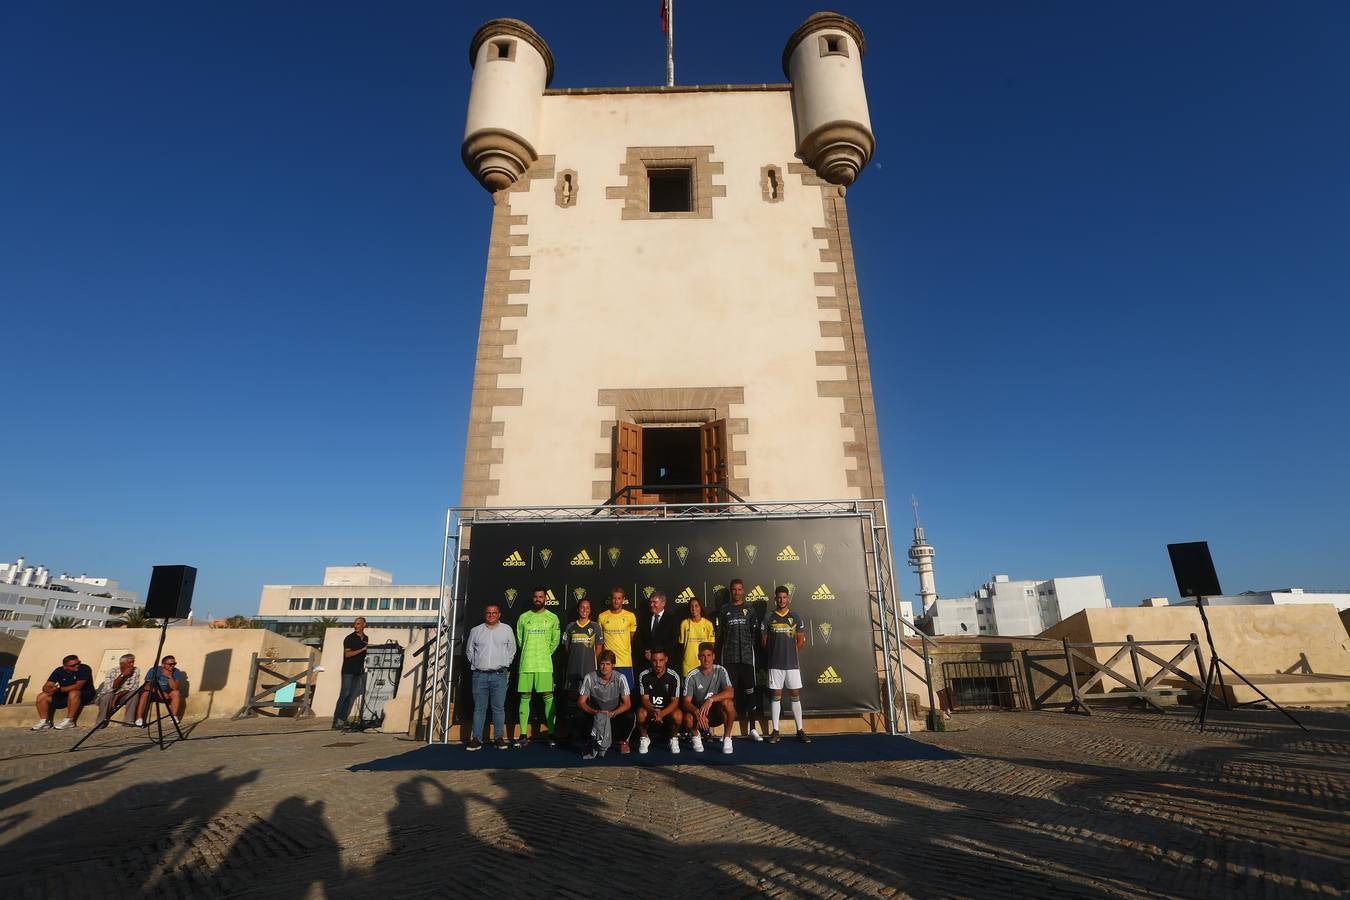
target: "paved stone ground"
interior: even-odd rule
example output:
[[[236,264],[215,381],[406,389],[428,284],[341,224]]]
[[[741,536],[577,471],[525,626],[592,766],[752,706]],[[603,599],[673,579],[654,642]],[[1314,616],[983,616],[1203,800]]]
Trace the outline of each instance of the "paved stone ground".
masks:
[[[161,752],[129,729],[101,733],[72,755],[72,733],[0,733],[0,897],[339,897],[399,892],[403,896],[583,897],[624,891],[633,896],[892,896],[1241,897],[1339,896],[1350,887],[1350,712],[1299,712],[1313,732],[1306,736],[1273,712],[1221,713],[1209,734],[1196,733],[1186,712],[1165,714],[1114,712],[1087,718],[1051,712],[958,714],[947,732],[917,737],[965,754],[964,760],[767,767],[351,773],[350,765],[402,753],[415,745],[387,736],[337,735],[312,720],[201,724],[188,742]]]

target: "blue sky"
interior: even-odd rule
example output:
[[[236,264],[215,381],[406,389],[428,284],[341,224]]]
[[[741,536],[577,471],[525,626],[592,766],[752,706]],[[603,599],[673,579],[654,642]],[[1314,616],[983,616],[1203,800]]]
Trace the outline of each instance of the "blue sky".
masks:
[[[183,561],[199,566],[198,613],[255,612],[260,584],[317,581],[324,565],[368,561],[411,583],[438,579],[443,508],[456,502],[491,203],[457,158],[470,73],[466,43],[484,18],[523,17],[552,45],[558,87],[660,83],[664,54],[655,1],[587,5],[523,2],[462,12],[434,3],[0,4],[0,302],[6,334],[0,372],[8,413],[0,447],[0,556],[106,575],[143,592],[151,564]],[[943,595],[962,594],[996,572],[1032,578],[1101,573],[1118,605],[1175,592],[1164,544],[1207,538],[1227,591],[1287,586],[1349,588],[1350,322],[1350,66],[1350,8],[1336,2],[1147,4],[933,2],[842,6],[867,32],[866,74],[878,153],[848,195],[893,520],[907,525],[909,495],[919,495]],[[816,4],[677,2],[678,83],[778,83],[783,41]]]

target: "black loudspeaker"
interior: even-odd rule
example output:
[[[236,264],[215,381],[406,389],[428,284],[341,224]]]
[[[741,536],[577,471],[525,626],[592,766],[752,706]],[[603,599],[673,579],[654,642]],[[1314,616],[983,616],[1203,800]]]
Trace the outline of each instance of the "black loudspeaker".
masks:
[[[194,588],[197,571],[195,567],[183,565],[153,566],[151,582],[148,589],[144,611],[146,617],[164,619],[185,619],[190,615]]]
[[[1182,543],[1168,544],[1168,551],[1180,595],[1191,598],[1220,596],[1222,593],[1207,543],[1203,541]]]

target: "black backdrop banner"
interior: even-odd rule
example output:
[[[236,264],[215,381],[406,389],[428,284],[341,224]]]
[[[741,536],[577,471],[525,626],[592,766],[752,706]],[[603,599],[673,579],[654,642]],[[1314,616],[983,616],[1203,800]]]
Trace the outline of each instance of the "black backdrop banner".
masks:
[[[592,522],[474,523],[467,569],[460,581],[460,633],[483,621],[482,610],[489,601],[501,605],[504,623],[512,625],[529,604],[535,586],[549,591],[549,607],[565,625],[574,618],[578,600],[590,599],[595,617],[608,606],[611,587],[623,587],[640,622],[649,616],[646,598],[657,589],[667,594],[669,607],[683,619],[692,596],[704,601],[709,618],[727,601],[727,584],[737,576],[744,581],[747,599],[761,615],[771,609],[775,585],[789,587],[792,609],[804,618],[809,631],[801,656],[803,709],[814,714],[871,712],[879,710],[880,689],[877,680],[866,567],[864,520],[860,517],[690,520],[603,520]]]

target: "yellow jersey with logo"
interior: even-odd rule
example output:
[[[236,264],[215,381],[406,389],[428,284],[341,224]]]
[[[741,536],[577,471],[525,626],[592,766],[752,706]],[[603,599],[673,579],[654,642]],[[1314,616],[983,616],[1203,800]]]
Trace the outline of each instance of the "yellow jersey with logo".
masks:
[[[606,609],[596,618],[603,632],[603,641],[605,648],[615,653],[616,667],[632,667],[631,637],[637,630],[637,618],[631,611],[624,609],[617,613]]]
[[[700,664],[698,656],[700,642],[715,642],[715,631],[713,622],[705,617],[696,622],[691,619],[686,619],[681,623],[680,632],[680,641],[684,648],[682,664],[682,672],[686,674]]]

